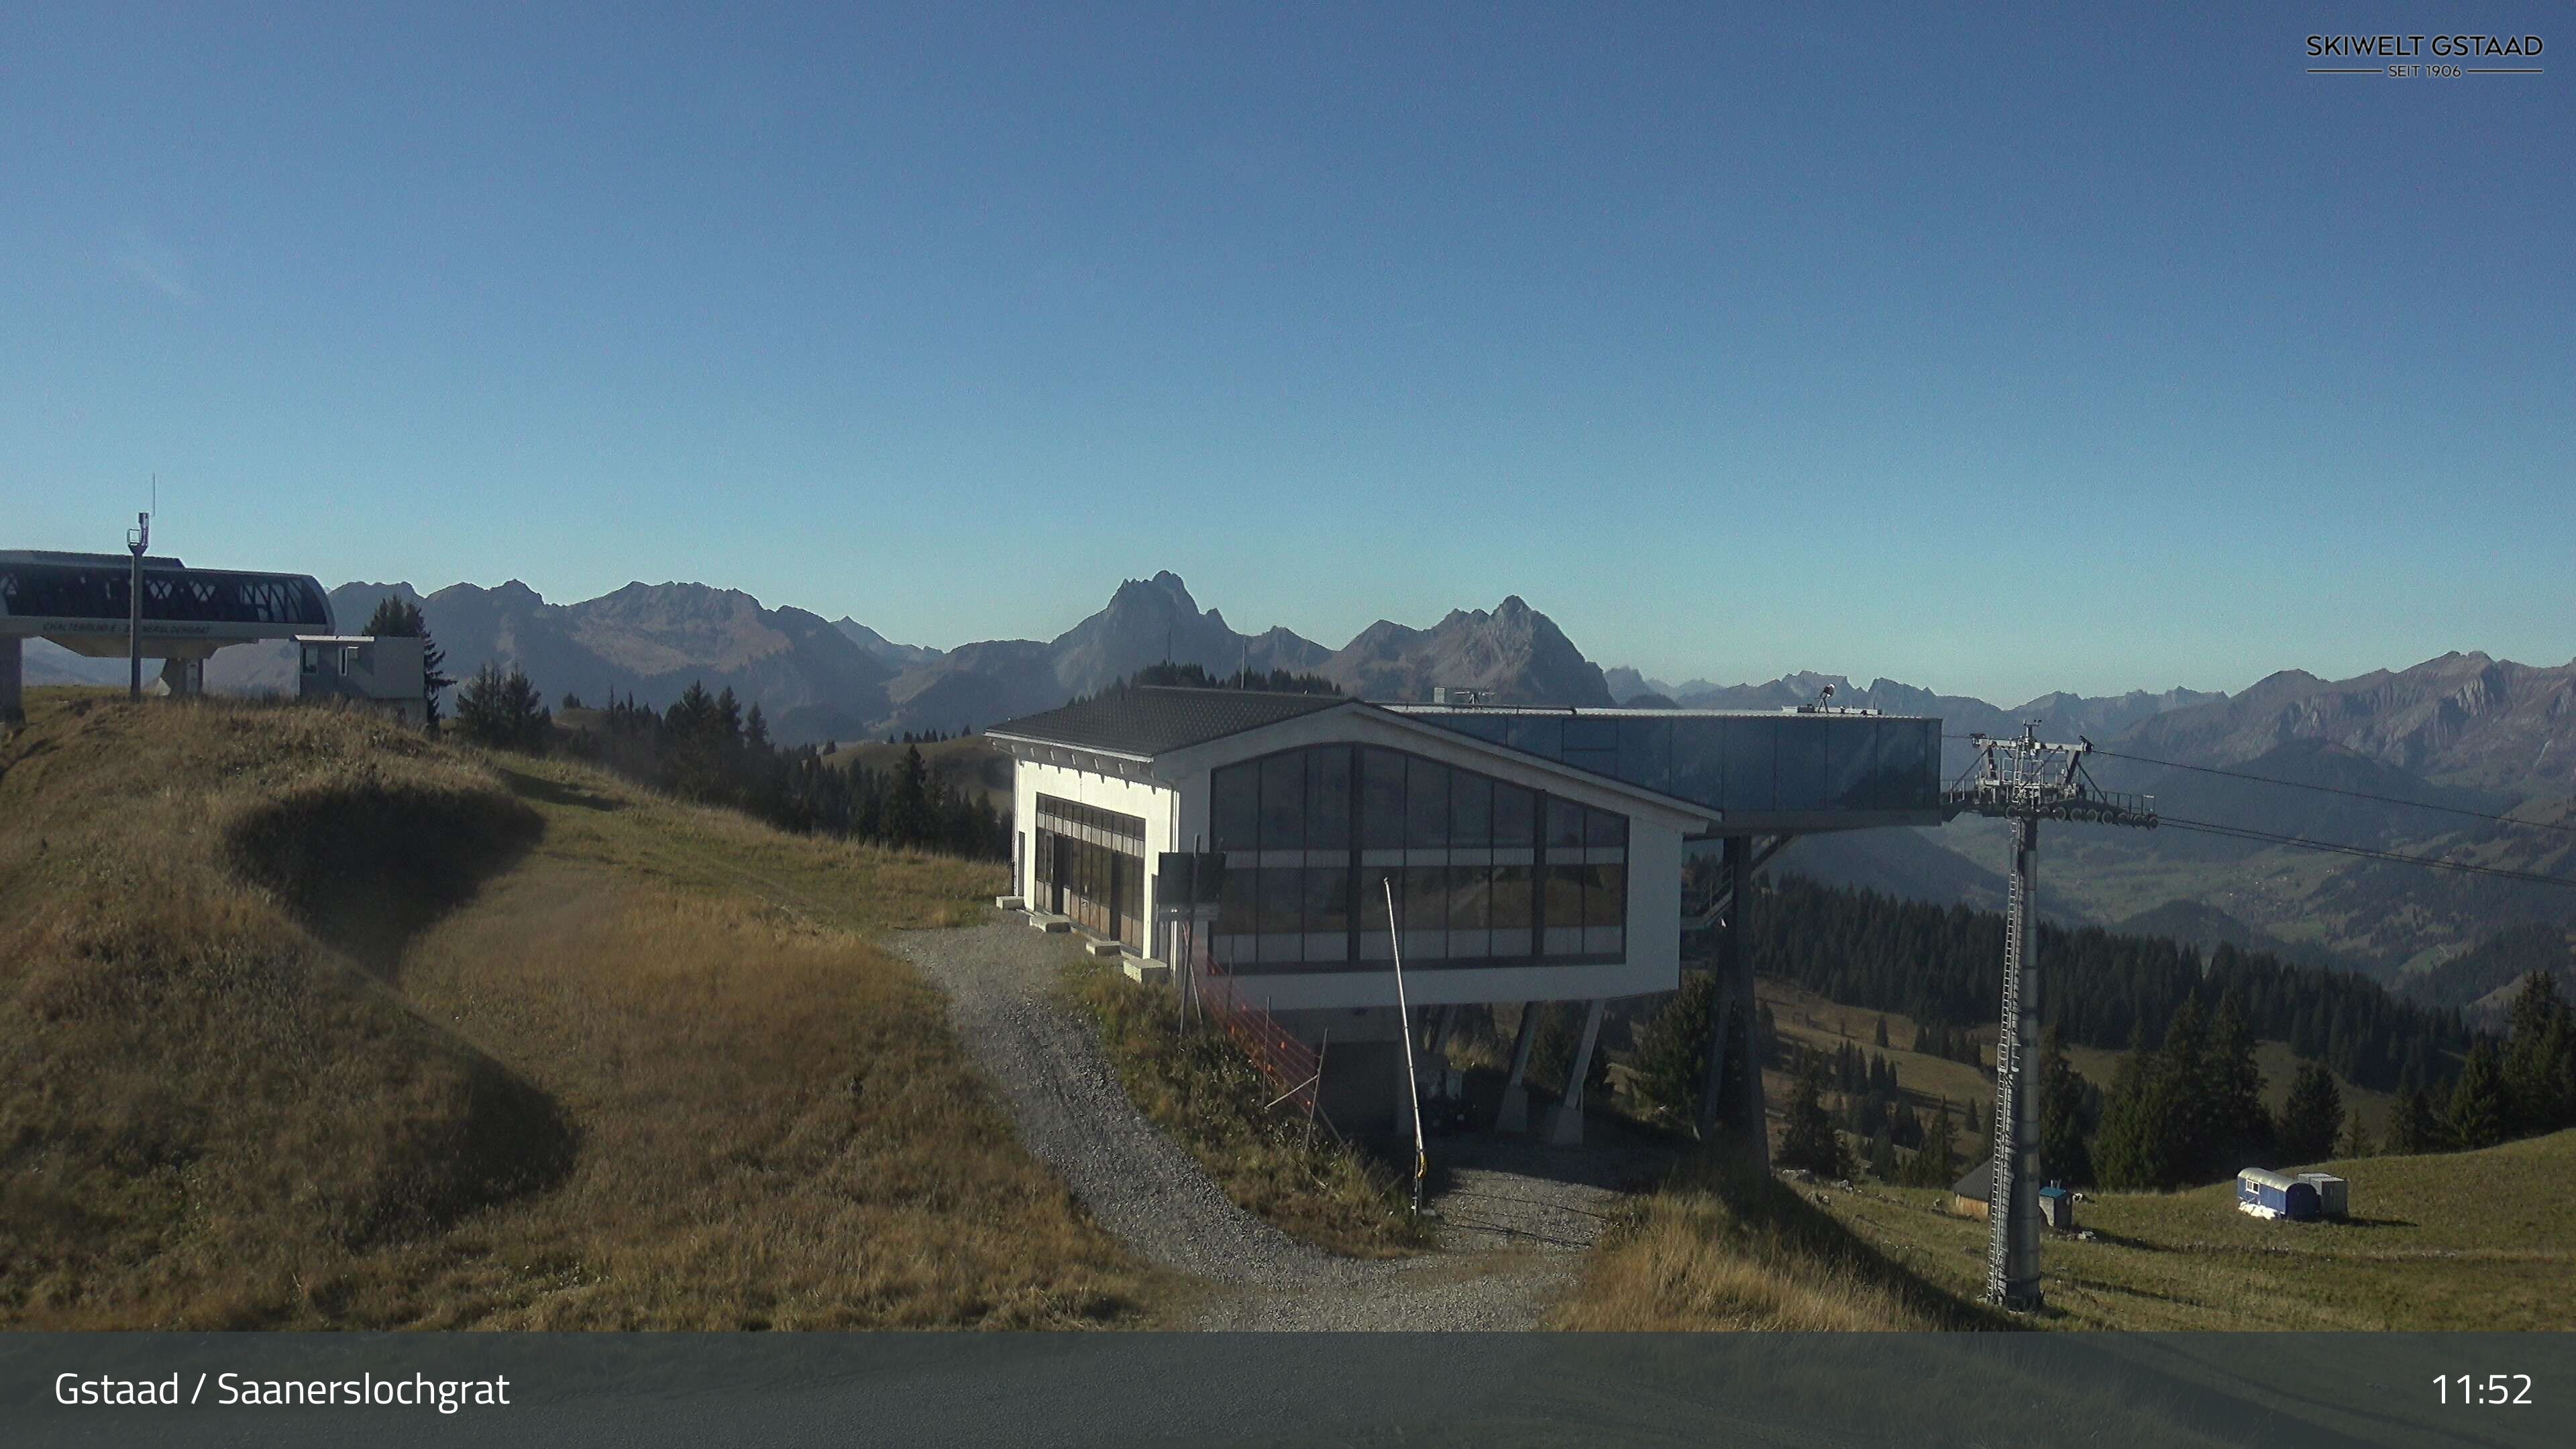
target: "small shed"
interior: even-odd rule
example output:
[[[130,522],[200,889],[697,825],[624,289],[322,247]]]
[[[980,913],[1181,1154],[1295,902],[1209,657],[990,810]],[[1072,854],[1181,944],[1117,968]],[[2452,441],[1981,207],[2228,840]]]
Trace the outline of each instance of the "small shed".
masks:
[[[2298,1174],[2298,1181],[2312,1185],[2317,1191],[2320,1211],[2323,1216],[2338,1219],[2348,1216],[2348,1183],[2337,1175],[2319,1172]]]
[[[299,654],[298,697],[305,700],[338,699],[390,714],[417,729],[427,725],[425,640],[415,636],[385,636],[296,635]]]
[[[1952,1185],[1950,1191],[1949,1210],[1953,1215],[1980,1220],[1990,1220],[1991,1159],[1978,1163]]]
[[[2239,1173],[2237,1181],[2237,1207],[2254,1216],[2270,1219],[2311,1220],[2323,1216],[2323,1196],[2316,1182],[2267,1169],[2247,1168]]]
[[[2060,1184],[2053,1183],[2038,1190],[2039,1209],[2046,1225],[2055,1230],[2070,1232],[2075,1229],[2075,1195]]]

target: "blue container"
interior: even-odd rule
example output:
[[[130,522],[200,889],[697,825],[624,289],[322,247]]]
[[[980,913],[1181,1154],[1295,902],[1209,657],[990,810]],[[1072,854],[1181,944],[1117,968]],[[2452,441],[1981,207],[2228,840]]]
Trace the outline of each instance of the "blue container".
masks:
[[[2321,1217],[2322,1205],[2316,1185],[2282,1173],[2249,1167],[2239,1174],[2237,1199],[2240,1208],[2260,1215],[2302,1220]]]

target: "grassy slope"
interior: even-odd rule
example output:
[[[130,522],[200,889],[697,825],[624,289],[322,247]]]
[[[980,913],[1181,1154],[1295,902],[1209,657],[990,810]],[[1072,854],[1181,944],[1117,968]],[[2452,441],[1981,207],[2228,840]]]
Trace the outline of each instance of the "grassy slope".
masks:
[[[1696,1330],[1867,1331],[1976,1327],[1988,1321],[1983,1311],[1914,1275],[1784,1182],[1713,1172],[1702,1159],[1685,1168],[1657,1192],[1625,1204],[1573,1292],[1554,1314],[1555,1326],[1579,1330],[1648,1331]]]
[[[2350,1180],[2354,1220],[2342,1223],[2265,1223],[2234,1210],[2232,1183],[2171,1194],[2112,1194],[2081,1206],[2080,1225],[2098,1234],[2092,1242],[2051,1236],[2044,1246],[2050,1327],[2214,1329],[2565,1329],[2576,1326],[2576,1209],[2564,1189],[2576,1172],[2576,1131],[2473,1153],[2425,1157],[2377,1157],[2325,1165]],[[1966,1295],[1982,1281],[1985,1225],[1945,1215],[1936,1192],[1875,1188],[1833,1196],[1830,1212],[1853,1232],[1927,1281]]]
[[[1119,1315],[1147,1280],[1024,1152],[948,1032],[933,990],[867,939],[887,927],[945,924],[997,889],[996,868],[806,840],[639,792],[595,771],[428,745],[360,717],[314,711],[126,706],[36,691],[30,726],[0,748],[0,1012],[0,1141],[10,1195],[0,1221],[0,1322],[24,1326],[255,1326],[792,1327],[1058,1323]],[[323,829],[366,840],[379,795],[409,803],[408,824],[499,869],[486,880],[451,862],[447,914],[395,920],[314,908],[332,899],[401,899],[360,875],[311,890],[327,859],[293,847]]]
[[[1126,980],[1118,965],[1078,954],[1065,967],[1064,992],[1099,1025],[1103,1046],[1131,1099],[1146,1116],[1187,1147],[1233,1202],[1305,1242],[1353,1257],[1391,1257],[1428,1246],[1429,1234],[1404,1211],[1397,1176],[1382,1163],[1298,1119],[1290,1109],[1268,1110],[1278,1088],[1224,1035],[1198,1028],[1185,1035],[1178,1029],[1176,994],[1170,986],[1141,986]]]

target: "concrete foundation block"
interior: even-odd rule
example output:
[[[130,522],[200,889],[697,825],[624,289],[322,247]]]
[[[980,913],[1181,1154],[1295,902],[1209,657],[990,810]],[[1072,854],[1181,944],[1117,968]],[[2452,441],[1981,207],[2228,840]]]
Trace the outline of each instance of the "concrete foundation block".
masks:
[[[1019,911],[1026,909],[1026,903],[1023,897],[1007,895],[995,897],[994,903],[997,909],[1009,911]]]
[[[1131,980],[1146,984],[1168,984],[1172,978],[1172,969],[1168,964],[1145,958],[1130,958],[1123,965],[1123,972]]]
[[[1570,1107],[1561,1104],[1552,1113],[1548,1136],[1549,1145],[1555,1147],[1580,1147],[1583,1141],[1583,1113],[1578,1105]]]
[[[1043,913],[1034,913],[1031,918],[1032,927],[1041,932],[1052,934],[1068,933],[1071,929],[1072,924],[1068,917]]]
[[[1085,943],[1085,950],[1091,955],[1098,958],[1114,958],[1123,954],[1123,950],[1116,942],[1095,940]]]
[[[1495,1125],[1497,1131],[1519,1133],[1529,1129],[1529,1095],[1527,1086],[1516,1084],[1506,1088]]]

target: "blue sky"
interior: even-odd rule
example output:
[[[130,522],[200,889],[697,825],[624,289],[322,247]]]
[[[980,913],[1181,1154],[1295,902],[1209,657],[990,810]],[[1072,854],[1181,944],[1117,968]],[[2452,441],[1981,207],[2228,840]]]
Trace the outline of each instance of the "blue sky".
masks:
[[[706,580],[932,644],[1060,631],[1129,577],[1173,568],[1240,629],[1282,624],[1334,645],[1381,616],[1419,625],[1518,592],[1603,662],[1734,681],[1809,667],[2015,700],[2049,689],[2237,688],[2279,667],[2342,675],[2467,648],[2553,665],[2576,654],[2576,13],[2563,6],[2069,11],[1842,7],[1803,21],[1702,6],[1214,6],[757,10],[97,6],[0,10],[0,531],[0,546],[113,547],[159,472],[162,544],[193,561],[435,585],[516,577],[563,602],[639,579]],[[2406,80],[2304,75],[2310,31],[2540,33],[2544,76]]]

